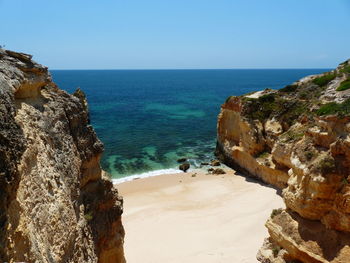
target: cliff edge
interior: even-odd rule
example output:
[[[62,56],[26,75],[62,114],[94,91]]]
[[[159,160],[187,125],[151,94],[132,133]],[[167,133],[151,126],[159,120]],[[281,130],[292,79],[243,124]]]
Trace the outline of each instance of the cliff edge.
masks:
[[[341,63],[337,69],[323,74],[306,77],[279,90],[269,89],[236,97],[229,97],[222,107],[218,119],[218,129],[216,154],[223,162],[240,171],[281,189],[286,209],[275,209],[266,223],[270,237],[265,240],[263,247],[258,254],[258,259],[263,263],[276,262],[349,262],[350,254],[350,117],[350,60]]]
[[[87,105],[84,94],[78,90],[75,94],[71,95],[59,89],[52,81],[47,69],[31,60],[31,55],[0,49],[0,255],[0,262],[125,262],[123,251],[124,230],[121,222],[122,200],[117,191],[100,167],[99,161],[103,150],[103,145],[99,140],[89,122]]]

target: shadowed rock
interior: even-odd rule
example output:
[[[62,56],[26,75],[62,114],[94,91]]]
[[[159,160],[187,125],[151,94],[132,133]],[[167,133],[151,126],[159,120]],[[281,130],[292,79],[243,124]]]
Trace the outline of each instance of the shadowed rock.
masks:
[[[223,169],[219,168],[217,168],[213,170],[212,173],[215,174],[219,175],[220,174],[226,174],[226,173]]]
[[[182,163],[187,161],[187,158],[181,158],[177,160],[178,163]]]
[[[190,168],[190,164],[188,163],[184,163],[180,165],[179,164],[179,169],[183,171],[184,172],[188,172],[186,171]]]
[[[212,166],[220,166],[220,161],[218,160],[212,160],[210,164]]]

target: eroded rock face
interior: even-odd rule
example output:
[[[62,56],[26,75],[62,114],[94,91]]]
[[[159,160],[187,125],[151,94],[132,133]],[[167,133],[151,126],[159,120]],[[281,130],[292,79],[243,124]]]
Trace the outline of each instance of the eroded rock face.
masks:
[[[288,210],[269,219],[266,224],[271,238],[265,242],[265,246],[258,252],[262,262],[268,258],[270,260],[264,262],[289,262],[296,258],[301,262],[313,262],[317,263],[336,262],[349,262],[350,254],[350,234],[327,228],[325,225],[318,221],[305,219],[290,210]],[[268,249],[272,249],[272,255],[268,253]]]
[[[271,155],[268,151],[268,140],[275,140],[275,132],[266,133],[264,125],[261,121],[252,119],[252,120],[245,118],[242,114],[243,107],[241,98],[237,97],[231,97],[226,103],[222,105],[221,112],[218,118],[218,137],[216,153],[221,160],[230,166],[238,170],[260,179],[266,182],[282,188],[286,185],[288,178],[286,168],[279,169],[272,160]],[[274,124],[274,127],[268,131],[276,130],[278,124]],[[265,134],[270,134],[270,136],[265,136]],[[265,126],[269,128],[268,123]]]
[[[342,84],[350,80],[350,61],[346,61],[333,71],[315,76],[309,76],[278,91],[268,90],[240,97],[230,97],[222,106],[218,121],[217,155],[227,164],[250,175],[260,179],[281,189],[287,210],[267,222],[270,237],[265,244],[266,249],[261,250],[258,257],[261,262],[286,262],[297,260],[304,262],[349,262],[350,230],[350,104],[349,94],[350,89],[342,90]],[[277,247],[284,252],[280,255],[272,256],[271,248]],[[331,242],[332,252],[326,247],[327,242]]]
[[[28,55],[0,49],[0,226],[0,261],[53,262],[124,262],[123,247],[124,230],[121,222],[122,206],[122,199],[108,178],[100,168],[99,161],[104,148],[89,123],[86,99],[79,90],[74,97],[59,89],[52,81],[47,69],[31,60],[31,56]]]

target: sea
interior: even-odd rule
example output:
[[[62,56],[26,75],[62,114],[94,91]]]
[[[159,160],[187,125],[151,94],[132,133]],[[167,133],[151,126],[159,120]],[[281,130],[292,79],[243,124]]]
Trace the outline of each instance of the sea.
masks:
[[[218,70],[213,70],[52,70],[51,75],[60,88],[72,94],[78,87],[84,91],[88,99],[91,122],[100,140],[104,143],[105,149],[101,162],[102,168],[109,172],[116,182],[131,180],[135,178],[178,172],[178,158],[188,158],[192,168],[199,168],[202,162],[207,162],[214,158],[214,151],[216,143],[216,126],[221,104],[231,95],[239,95],[268,88],[279,89],[305,76],[324,72],[329,69],[232,69]]]

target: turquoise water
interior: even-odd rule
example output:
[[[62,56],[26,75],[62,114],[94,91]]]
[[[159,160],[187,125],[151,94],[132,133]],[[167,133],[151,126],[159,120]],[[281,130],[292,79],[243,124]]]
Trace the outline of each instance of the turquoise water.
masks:
[[[207,161],[213,158],[216,136],[216,121],[220,106],[229,95],[238,95],[267,88],[278,89],[304,76],[324,72],[326,69],[289,69],[287,70],[57,70],[51,71],[54,80],[60,87],[71,93],[79,86],[86,94],[89,102],[92,123],[100,139],[104,142],[105,150],[102,160],[102,166],[116,178],[152,171],[177,167],[177,158],[188,157],[194,166],[199,165],[201,161]]]

